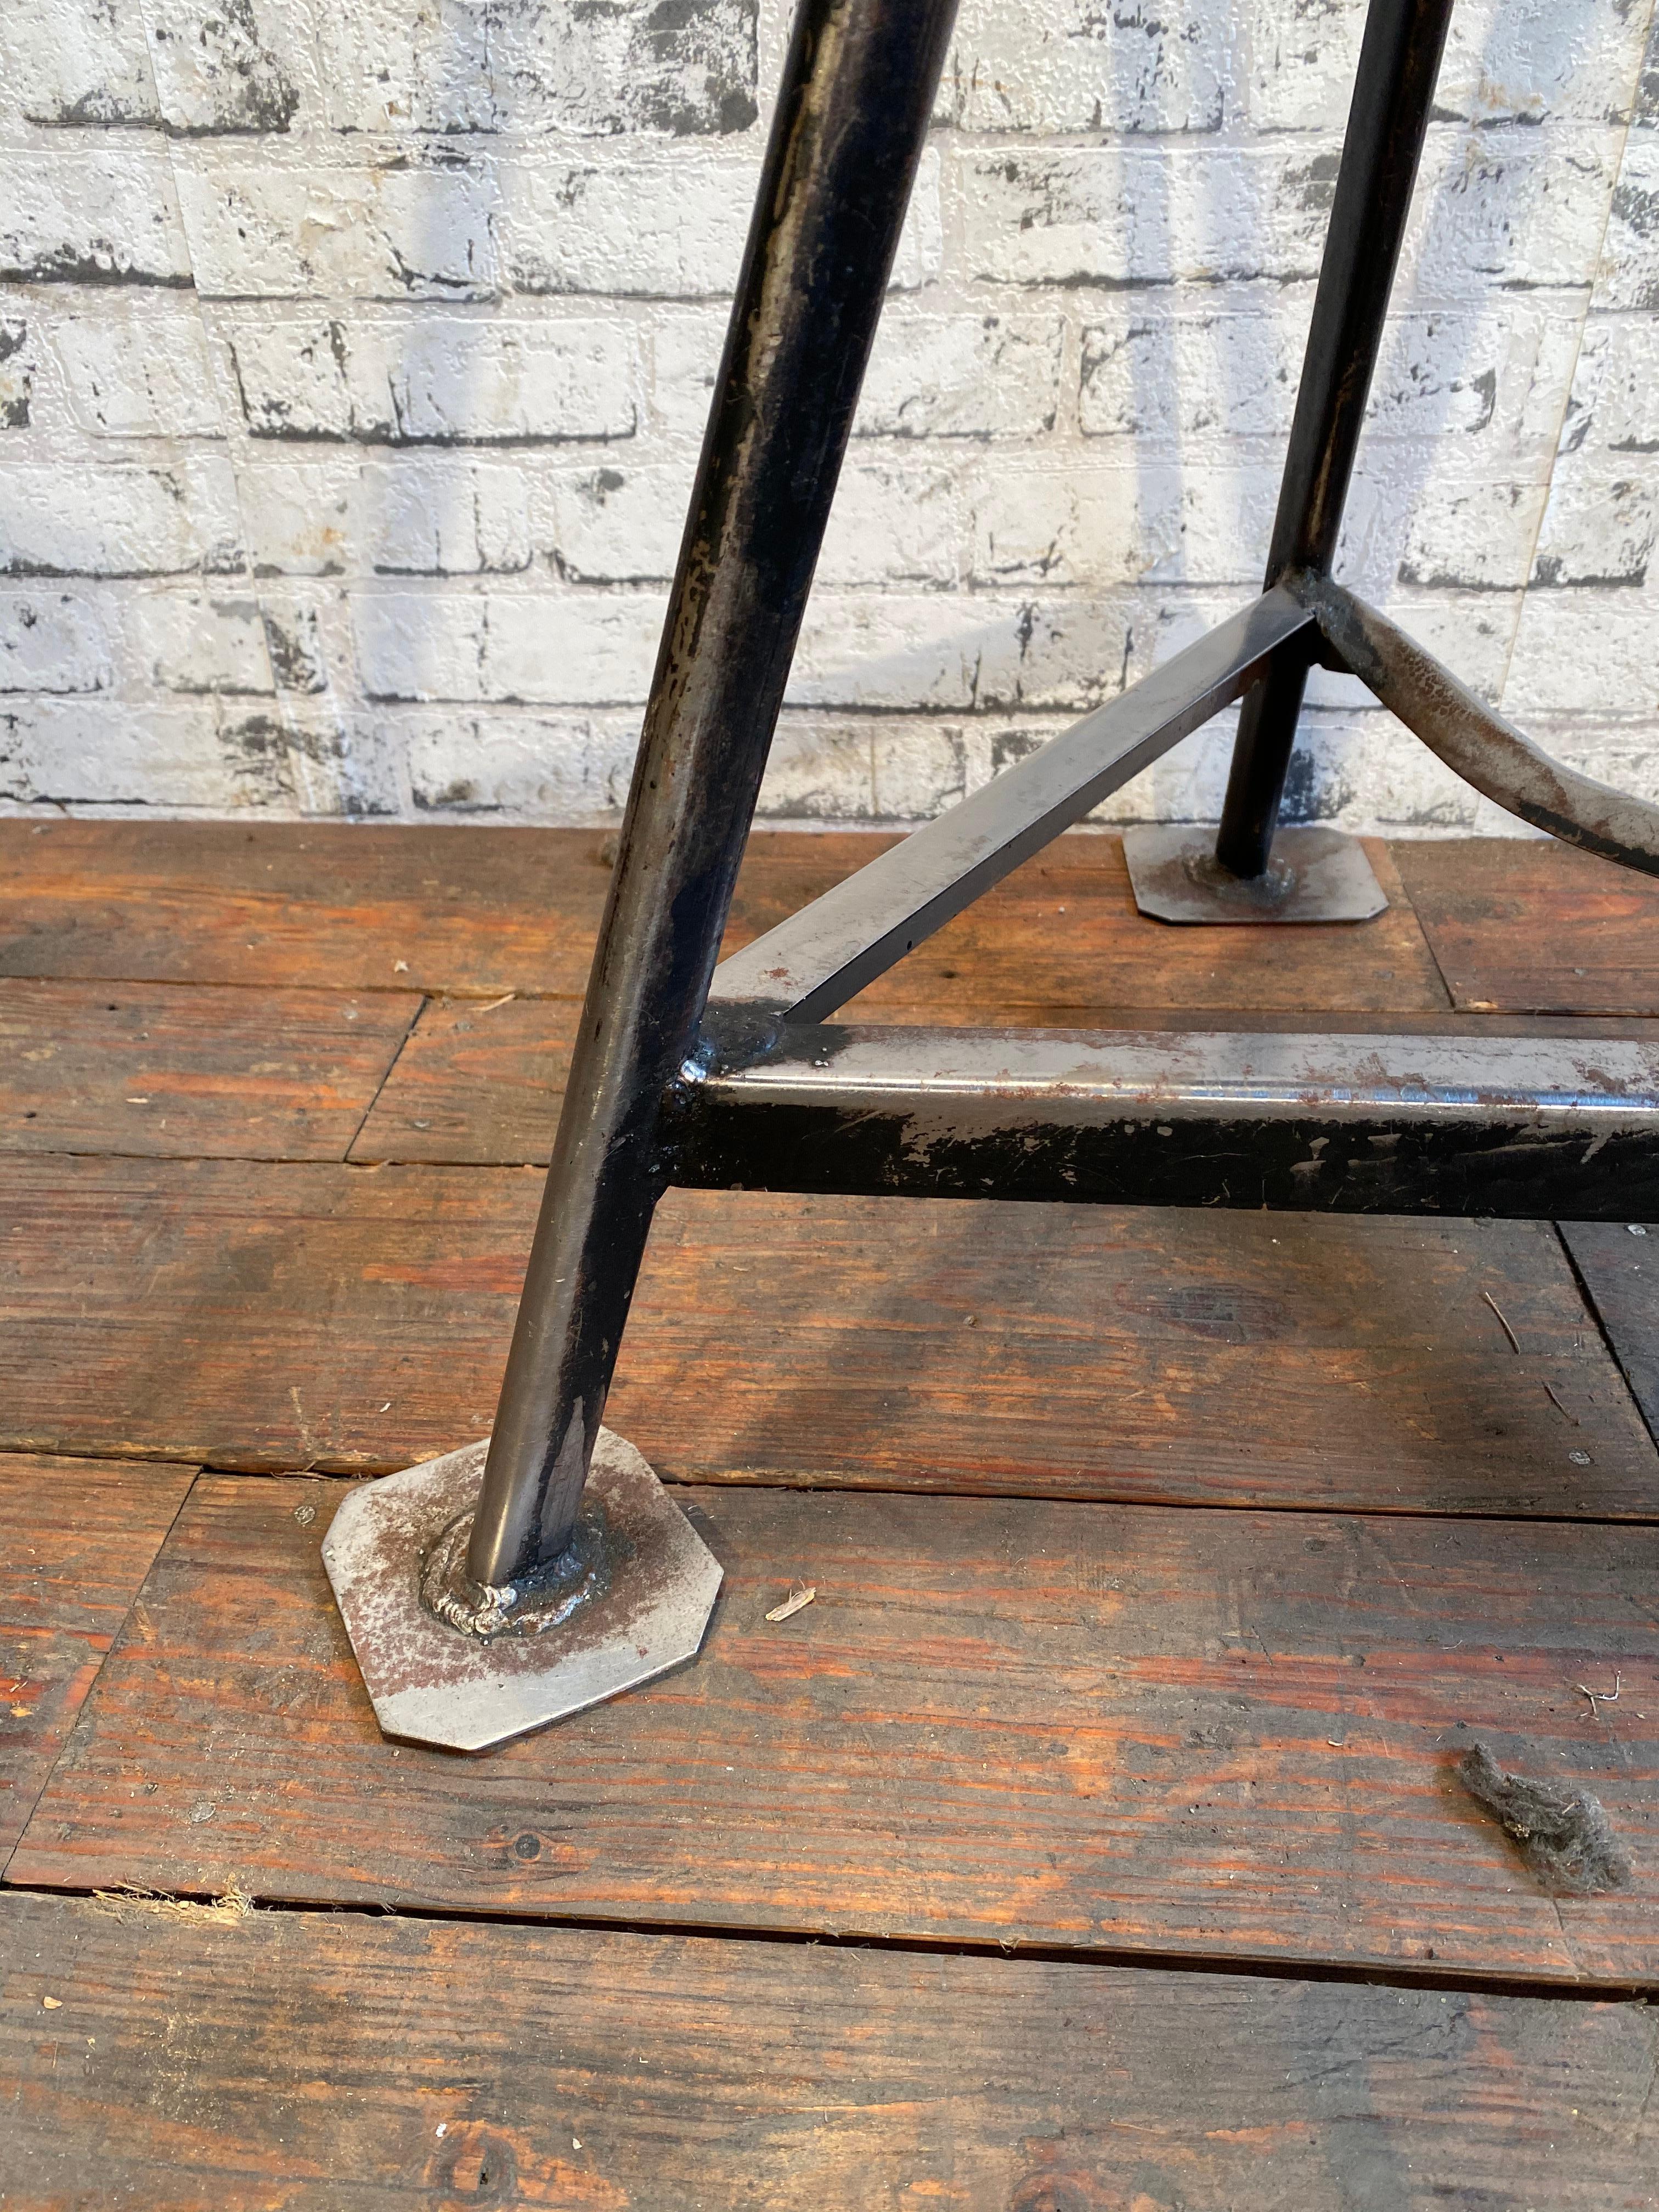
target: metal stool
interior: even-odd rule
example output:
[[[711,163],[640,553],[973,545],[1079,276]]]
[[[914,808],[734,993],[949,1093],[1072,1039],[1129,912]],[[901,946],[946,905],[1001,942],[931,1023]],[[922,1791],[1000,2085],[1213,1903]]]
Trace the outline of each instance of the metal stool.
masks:
[[[803,0],[787,64],[492,1438],[350,1492],[324,1547],[328,1572],[383,1729],[429,1744],[480,1750],[644,1681],[696,1654],[720,1583],[720,1567],[640,1456],[600,1422],[655,1202],[669,1185],[1588,1218],[1654,1210],[1659,1058],[1626,1040],[959,1031],[825,1026],[825,1018],[979,895],[1224,707],[1244,700],[1219,837],[1131,849],[1148,910],[1216,919],[1370,914],[1382,902],[1359,850],[1330,836],[1285,864],[1275,824],[1309,667],[1351,672],[1465,781],[1526,821],[1621,864],[1659,874],[1659,811],[1553,763],[1330,572],[1452,0],[1371,0],[1261,598],[715,970],[718,949],[951,30],[954,0]]]

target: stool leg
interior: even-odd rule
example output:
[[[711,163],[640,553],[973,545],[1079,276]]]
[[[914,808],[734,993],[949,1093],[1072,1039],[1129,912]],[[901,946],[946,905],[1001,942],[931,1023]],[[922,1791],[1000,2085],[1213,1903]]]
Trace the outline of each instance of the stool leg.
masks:
[[[693,1048],[951,26],[955,0],[804,0],[795,26],[677,575],[468,1553],[471,1579],[497,1589],[561,1553],[572,1531],[663,1172],[657,1133],[663,1091]]]
[[[1452,0],[1370,0],[1271,544],[1266,585],[1270,589],[1287,569],[1328,571],[1334,556],[1452,7]],[[1248,695],[1242,713],[1217,846],[1217,860],[1237,877],[1258,878],[1267,870],[1306,680],[1307,661],[1298,653],[1285,656]]]

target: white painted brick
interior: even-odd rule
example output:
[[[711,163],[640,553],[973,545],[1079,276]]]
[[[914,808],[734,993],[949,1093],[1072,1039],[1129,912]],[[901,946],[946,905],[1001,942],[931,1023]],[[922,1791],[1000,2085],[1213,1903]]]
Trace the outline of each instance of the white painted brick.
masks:
[[[811,716],[787,715],[781,723],[762,784],[757,811],[763,819],[852,823],[870,819],[875,805],[872,758],[872,734],[869,727]]]
[[[758,160],[695,156],[688,153],[679,158],[623,165],[599,161],[546,166],[520,163],[501,167],[503,260],[510,283],[520,292],[692,299],[725,296],[735,288],[758,179]],[[939,155],[929,149],[921,161],[894,270],[894,285],[912,289],[937,276],[942,258]]]
[[[1659,324],[1645,318],[1591,322],[1586,331],[1573,393],[1575,406],[1567,422],[1565,442],[1569,452],[1584,446],[1615,453],[1642,454],[1659,452]]]
[[[1210,283],[1225,279],[1315,277],[1319,267],[1335,162],[1334,141],[1279,149],[1214,149],[1181,143],[1153,149],[1127,145],[962,155],[956,175],[972,274],[1008,284],[1142,283],[1177,279]]]
[[[906,715],[878,720],[872,727],[873,812],[878,820],[911,822],[931,818],[964,796],[967,789],[968,744],[963,725]]]
[[[689,456],[677,464],[641,466],[620,455],[578,471],[562,472],[547,484],[536,535],[561,574],[578,584],[664,582],[673,575],[694,479],[695,465]]]
[[[1616,130],[1580,125],[1534,128],[1507,125],[1475,131],[1437,125],[1429,133],[1413,217],[1401,260],[1396,298],[1461,306],[1497,283],[1516,289],[1586,286],[1595,274],[1595,245],[1612,188],[1622,135]]]
[[[319,612],[316,605],[272,595],[261,599],[260,614],[271,675],[277,690],[286,695],[288,710],[292,715],[294,698],[319,696],[328,690],[328,664]]]
[[[550,602],[540,595],[386,595],[358,598],[353,609],[361,678],[369,696],[386,700],[524,702],[579,706],[632,703],[644,701],[662,627],[664,604],[660,596],[584,593]]]
[[[1639,714],[1650,719],[1659,713],[1659,659],[1654,653],[1655,617],[1644,594],[1614,589],[1532,592],[1525,596],[1503,702],[1504,712],[1526,727],[1532,713]]]
[[[1627,141],[1610,204],[1596,302],[1601,307],[1649,311],[1659,306],[1659,131],[1632,131]]]
[[[1064,332],[1062,322],[1054,315],[925,315],[889,309],[878,330],[854,425],[854,435],[921,438],[933,436],[1036,436],[1055,424]]]
[[[240,528],[231,471],[224,460],[206,455],[174,467],[23,465],[0,468],[0,569],[18,574],[156,575],[193,570],[223,571],[240,566]]]
[[[1641,586],[1647,579],[1659,520],[1659,460],[1624,457],[1622,468],[1608,455],[1599,458],[1593,468],[1565,463],[1552,487],[1537,544],[1532,582],[1543,586]]]
[[[144,0],[156,88],[163,117],[171,130],[195,135],[226,132],[286,133],[301,109],[303,82],[311,76],[308,27],[304,14],[286,0]]]
[[[842,470],[817,572],[817,581],[823,586],[949,586],[957,580],[959,544],[965,526],[965,498],[957,474],[951,469],[907,456],[901,460],[854,459]]]
[[[51,591],[0,593],[0,692],[93,693],[111,688],[112,676],[107,635],[100,608],[94,601],[78,595]]]
[[[957,128],[977,131],[1205,131],[1220,126],[1228,73],[1228,13],[1208,0],[1179,0],[1176,6],[1103,8],[1088,0],[968,0],[960,11],[940,89],[938,114]]]
[[[353,5],[322,9],[317,27],[331,123],[357,131],[562,131],[600,136],[659,131],[678,135],[724,135],[749,129],[757,115],[755,0],[694,0],[667,12],[654,0],[627,0],[599,9],[565,0],[442,0],[415,9],[398,0],[353,0]]]
[[[1627,112],[1644,33],[1644,11],[1618,0],[1458,0],[1436,90],[1437,110],[1486,123],[1509,118],[1533,124],[1558,118],[1596,122]],[[1365,11],[1365,0],[1255,0],[1248,19],[1251,56],[1247,94],[1249,120],[1258,130],[1307,129],[1340,125],[1348,112]]]
[[[641,402],[635,343],[631,329],[599,320],[538,324],[433,316],[411,323],[285,322],[237,329],[232,344],[247,426],[258,439],[349,439],[368,443],[514,444],[629,437],[635,429]]]
[[[193,303],[160,314],[135,313],[129,301],[60,319],[53,328],[51,343],[64,377],[71,410],[80,427],[96,434],[125,437],[222,436],[223,425],[204,332]]]
[[[494,190],[485,168],[476,161],[431,167],[291,170],[202,161],[179,179],[180,204],[198,290],[217,297],[307,297],[323,293],[355,298],[470,300],[492,295],[496,282],[491,217]]]
[[[34,702],[0,712],[0,795],[15,801],[225,812],[292,805],[294,781],[282,725],[266,709],[228,707],[216,701],[165,708],[79,700]]]
[[[975,506],[974,580],[982,584],[1103,587],[1137,582],[1233,583],[1246,590],[1260,587],[1278,495],[1278,471],[1268,465],[1082,468],[1050,463],[1041,469],[1010,461],[988,471]]]
[[[883,708],[1087,708],[1120,688],[1129,628],[1122,606],[1083,600],[1057,605],[986,598],[894,595],[878,599],[817,594],[809,606],[788,696],[798,706]]]
[[[342,714],[333,702],[297,702],[290,697],[283,699],[282,714],[294,802],[305,814],[362,819],[397,816],[407,809],[400,746],[378,720],[368,714]]]
[[[512,573],[529,568],[532,550],[526,481],[521,471],[512,466],[459,459],[369,465],[362,471],[357,502],[358,538],[364,564],[380,574],[428,575]]]
[[[143,682],[156,688],[186,694],[270,694],[274,689],[259,607],[252,599],[226,599],[205,592],[141,593],[130,602],[126,610],[127,651]]]
[[[356,461],[331,458],[295,464],[258,461],[239,471],[237,486],[251,568],[256,575],[337,575],[351,567],[356,546],[351,507],[358,471]]]
[[[0,281],[186,284],[191,267],[166,152],[127,150],[106,145],[89,152],[8,153],[5,200],[0,207]]]
[[[422,813],[504,816],[514,819],[568,823],[608,817],[624,801],[637,740],[637,723],[620,724],[604,719],[497,713],[419,716],[399,729],[407,750],[408,773],[415,805]]]
[[[1495,482],[1462,487],[1439,484],[1430,487],[1416,505],[1400,571],[1401,582],[1409,586],[1511,590],[1525,583],[1547,491],[1543,484]]]
[[[27,120],[49,125],[134,125],[156,123],[160,118],[138,0],[8,0],[3,49],[11,95]]]
[[[37,350],[29,324],[20,317],[0,316],[0,432],[27,430],[31,423],[34,380],[38,367]]]

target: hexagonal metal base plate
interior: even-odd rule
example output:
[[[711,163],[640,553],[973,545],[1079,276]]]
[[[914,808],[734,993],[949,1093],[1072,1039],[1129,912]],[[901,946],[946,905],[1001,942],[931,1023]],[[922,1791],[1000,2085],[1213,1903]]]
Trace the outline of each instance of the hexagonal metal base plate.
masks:
[[[1259,879],[1236,878],[1214,861],[1215,829],[1154,826],[1129,830],[1123,837],[1124,855],[1139,911],[1151,917],[1175,923],[1249,925],[1364,921],[1383,913],[1389,902],[1358,840],[1335,830],[1316,828],[1281,828],[1275,836],[1268,872]]]
[[[601,1429],[586,1493],[602,1507],[611,1561],[607,1582],[562,1625],[532,1636],[502,1635],[483,1643],[440,1620],[422,1603],[416,1582],[422,1553],[451,1520],[476,1502],[488,1447],[485,1440],[355,1489],[341,1504],[322,1547],[323,1560],[379,1722],[386,1735],[447,1748],[480,1752],[645,1684],[697,1654],[723,1575],[721,1568],[639,1453],[623,1439]]]

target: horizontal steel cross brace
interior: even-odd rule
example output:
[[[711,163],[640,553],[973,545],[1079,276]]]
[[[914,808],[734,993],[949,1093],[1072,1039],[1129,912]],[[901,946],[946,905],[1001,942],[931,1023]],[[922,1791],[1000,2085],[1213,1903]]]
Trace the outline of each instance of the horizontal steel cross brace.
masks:
[[[709,1005],[759,1005],[808,1020],[832,1012],[1066,828],[1249,689],[1273,654],[1299,638],[1316,639],[1315,616],[1286,591],[1276,588],[1137,683],[720,965],[714,979]]]
[[[743,1063],[689,1078],[672,1092],[665,1173],[672,1182],[761,1188],[1368,1212],[1481,1213],[1518,1218],[1632,1218],[1659,1206],[1659,1046],[1611,1037],[1537,1038],[942,1030],[787,1024],[774,1044]]]

